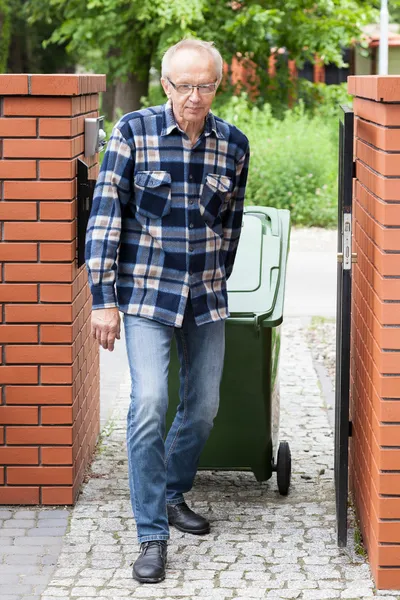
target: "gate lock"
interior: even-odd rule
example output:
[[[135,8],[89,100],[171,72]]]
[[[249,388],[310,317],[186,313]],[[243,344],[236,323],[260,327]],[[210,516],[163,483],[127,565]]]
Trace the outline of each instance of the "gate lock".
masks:
[[[357,253],[351,253],[352,237],[352,217],[351,213],[346,213],[346,211],[343,215],[342,244],[343,251],[337,254],[337,259],[338,263],[343,263],[343,270],[351,270],[351,264],[357,262]]]

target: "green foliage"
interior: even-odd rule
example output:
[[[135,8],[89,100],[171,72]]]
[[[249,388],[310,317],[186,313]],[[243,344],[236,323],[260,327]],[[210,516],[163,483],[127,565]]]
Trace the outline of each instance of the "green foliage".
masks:
[[[25,0],[0,0],[0,71],[5,70],[11,73],[27,72],[40,73],[47,73],[70,72],[74,70],[74,57],[67,53],[63,44],[53,47],[51,52],[44,50],[43,45],[44,40],[48,39],[55,27],[61,24],[60,18],[55,16],[53,22],[49,23],[43,18],[32,24],[27,22],[27,8]],[[5,28],[2,28],[1,19],[1,13],[4,6],[8,7],[9,18]],[[2,64],[4,53],[6,56],[4,69]],[[4,43],[5,54],[2,47]]]
[[[211,109],[215,114],[240,128],[250,140],[251,156],[245,203],[291,209],[292,223],[297,225],[331,227],[336,226],[337,212],[338,118],[340,104],[350,103],[345,85],[329,86],[322,84],[308,84],[306,88],[309,101],[307,107],[303,100],[292,110],[286,109],[278,120],[270,104],[255,104],[250,102],[245,94],[234,96],[229,90],[218,94]],[[150,89],[150,95],[144,99],[143,106],[151,106],[165,102],[161,87],[153,85]]]
[[[106,135],[106,140],[109,140],[111,135],[111,133],[115,123],[111,122],[112,121],[105,120],[105,124],[104,122]],[[101,161],[102,159],[104,155],[105,154],[100,154]]]
[[[308,226],[335,227],[337,218],[337,174],[339,135],[338,120],[341,104],[351,104],[351,98],[347,93],[346,84],[338,85],[314,84],[304,81],[301,88],[299,104],[292,110],[281,110],[280,118],[275,117],[277,112],[270,104],[251,103],[245,94],[234,96],[231,89],[223,91],[215,98],[212,109],[215,114],[240,128],[250,140],[251,156],[245,203],[291,209],[293,224]],[[166,102],[160,85],[152,85],[149,96],[143,99],[143,106],[152,106]]]
[[[54,28],[48,43],[57,44],[67,44],[68,50],[77,54],[82,65],[97,72],[107,72],[114,80],[124,78],[131,72],[144,79],[147,75],[151,60],[162,36],[168,40],[175,30],[177,38],[189,32],[188,24],[203,17],[201,10],[205,0],[175,0],[169,4],[161,0],[144,0],[140,2],[127,0],[92,0],[85,2],[78,0],[26,0],[31,22],[37,22],[44,18],[49,22],[53,21],[55,14],[62,15],[62,24]]]
[[[364,559],[368,559],[368,554],[364,543],[363,538],[361,531],[360,525],[358,521],[356,521],[354,525],[354,549],[356,554]]]
[[[0,73],[5,73],[7,70],[7,64],[9,51],[9,47],[11,36],[11,13],[10,6],[8,0],[0,0]]]
[[[292,223],[305,226],[334,226],[336,222],[337,202],[337,119],[331,115],[328,119],[324,113],[307,114],[302,101],[294,110],[288,110],[281,121],[273,117],[271,107],[267,104],[261,108],[249,105],[245,96],[232,98],[228,103],[216,107],[214,112],[243,130],[250,140],[251,156],[246,196],[247,204],[270,206],[291,209]]]
[[[167,99],[162,87],[158,82],[157,84],[150,85],[149,89],[149,93],[147,97],[142,98],[142,107],[156,106],[165,103]]]
[[[337,103],[347,100],[343,86],[314,86],[305,82],[291,84],[285,64],[278,59],[277,76],[272,82],[267,79],[268,59],[273,48],[286,48],[288,55],[300,66],[306,60],[314,61],[316,54],[324,62],[343,66],[342,49],[359,36],[362,26],[377,19],[379,0],[280,0],[243,0],[237,3],[218,0],[176,0],[168,3],[163,0],[88,0],[25,0],[31,23],[43,21],[53,29],[48,43],[63,44],[76,55],[83,66],[98,72],[106,72],[110,80],[123,79],[132,73],[145,79],[151,65],[159,69],[162,54],[169,46],[186,35],[214,41],[228,63],[238,52],[257,63],[261,94],[252,106],[244,97],[235,97],[229,85],[217,95],[214,112],[236,124],[248,134],[253,149],[248,188],[248,202],[290,208],[294,223],[313,225],[333,225],[336,219],[337,133]],[[166,101],[158,85],[153,85],[143,103],[147,106]],[[290,111],[286,109],[290,100],[300,99],[298,107]]]
[[[216,98],[213,108],[215,114],[240,128],[250,140],[251,156],[246,195],[246,204],[290,209],[293,224],[303,226],[335,227],[337,216],[338,113],[336,101],[334,105],[314,107],[313,112],[307,113],[302,102],[294,110],[287,110],[282,120],[276,119],[273,115],[269,104],[259,107],[249,102],[246,96],[231,96],[228,100],[222,95]],[[153,86],[149,97],[145,99],[144,106],[156,105],[166,101],[160,95],[159,87]],[[114,123],[106,122],[108,140]]]
[[[286,47],[291,57],[300,64],[306,60],[314,61],[314,56],[318,54],[323,63],[332,63],[343,67],[342,48],[350,45],[352,40],[359,35],[362,26],[374,21],[377,15],[372,2],[352,0],[307,0],[285,0],[285,12],[276,37],[277,47]]]
[[[362,26],[376,20],[377,14],[374,1],[368,3],[363,0],[291,0],[243,0],[239,9],[232,11],[231,4],[218,0],[208,0],[203,13],[204,21],[198,25],[196,32],[202,38],[215,40],[227,60],[236,52],[251,56],[260,68],[260,73],[265,70],[271,48],[286,48],[290,57],[300,64],[307,60],[314,62],[316,53],[323,62],[343,65],[342,48],[350,45],[353,39],[359,37]]]
[[[186,35],[214,41],[228,63],[236,53],[251,57],[258,66],[262,84],[271,93],[265,73],[271,48],[285,47],[290,57],[300,64],[306,60],[313,61],[316,54],[324,61],[342,65],[342,49],[358,36],[363,25],[374,20],[378,12],[373,8],[377,0],[366,3],[365,0],[317,0],[245,0],[235,3],[218,0],[176,0],[169,2],[162,0],[91,0],[84,2],[76,0],[25,0],[30,22],[44,22],[53,27],[48,43],[66,44],[69,51],[76,53],[82,65],[97,72],[105,72],[114,80],[125,78],[130,72],[145,78],[150,65],[159,67],[162,54],[169,46]],[[283,94],[287,105],[287,91],[278,87],[275,92]]]
[[[388,6],[390,21],[395,23],[400,24],[400,0],[389,0],[388,5]]]
[[[328,85],[321,83],[316,84],[301,78],[289,89],[292,93],[294,99],[301,100],[307,113],[323,115],[327,117],[338,117],[341,104],[352,104],[352,97],[347,92],[347,84],[333,85]],[[279,91],[272,87],[268,90],[265,96],[261,96],[248,103],[248,107],[256,106],[260,108],[266,103],[270,105],[273,116],[279,119],[283,119],[288,109],[288,90],[277,84]],[[154,82],[149,89],[149,94],[142,98],[142,107],[155,106],[166,102],[166,97],[160,84]],[[220,107],[224,110],[226,105],[230,103],[236,92],[232,86],[226,85],[220,87],[213,103],[213,111],[217,114]]]
[[[329,118],[339,116],[340,106],[344,104],[351,105],[353,100],[352,96],[347,93],[347,84],[345,83],[338,85],[328,85],[321,83],[312,83],[304,79],[300,78],[297,83],[297,94],[299,99],[302,100],[308,112]]]

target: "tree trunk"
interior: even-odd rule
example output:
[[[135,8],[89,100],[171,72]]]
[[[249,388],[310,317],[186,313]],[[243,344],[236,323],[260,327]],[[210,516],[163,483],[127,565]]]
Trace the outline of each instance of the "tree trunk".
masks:
[[[10,10],[8,5],[7,0],[0,0],[0,73],[5,73],[7,69],[8,58],[11,33],[11,27]]]
[[[115,121],[115,111],[114,113],[116,85],[112,83],[107,81],[107,87],[106,91],[102,93],[102,97],[101,108],[102,112],[105,116],[106,120],[113,122]]]
[[[13,32],[10,42],[8,61],[8,71],[11,73],[25,73],[30,71],[26,68],[27,66],[26,51],[25,45],[25,41],[20,35]]]
[[[31,72],[28,53],[28,43],[29,33],[27,24],[20,18],[14,15],[12,23],[10,44],[9,48],[8,65],[8,73],[27,73]]]
[[[117,81],[116,86],[115,100],[114,107],[115,117],[119,119],[120,113],[124,114],[136,110],[140,109],[141,105],[140,98],[148,95],[149,77],[149,69],[144,79],[140,79],[133,73],[129,75],[126,82]]]

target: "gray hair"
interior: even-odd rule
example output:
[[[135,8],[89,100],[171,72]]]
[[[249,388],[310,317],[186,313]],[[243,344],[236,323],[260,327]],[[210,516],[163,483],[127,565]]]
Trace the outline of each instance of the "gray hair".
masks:
[[[213,57],[217,73],[218,81],[221,81],[223,73],[223,60],[221,55],[215,46],[213,42],[204,41],[196,39],[187,38],[182,40],[173,46],[170,47],[165,53],[162,60],[162,69],[161,73],[163,78],[167,77],[170,72],[170,65],[172,57],[180,50],[189,49],[193,49],[202,52],[208,52]]]

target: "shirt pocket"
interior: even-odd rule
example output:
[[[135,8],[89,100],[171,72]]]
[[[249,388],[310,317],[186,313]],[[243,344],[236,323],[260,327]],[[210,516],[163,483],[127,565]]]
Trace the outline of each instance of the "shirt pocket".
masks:
[[[199,206],[200,212],[206,223],[211,227],[215,225],[221,214],[225,211],[228,206],[229,200],[231,196],[232,182],[231,178],[223,175],[209,173],[206,176],[200,198]]]
[[[143,216],[154,219],[158,219],[163,217],[170,213],[171,209],[171,176],[169,172],[165,171],[138,171],[134,178],[135,200],[137,211]]]

